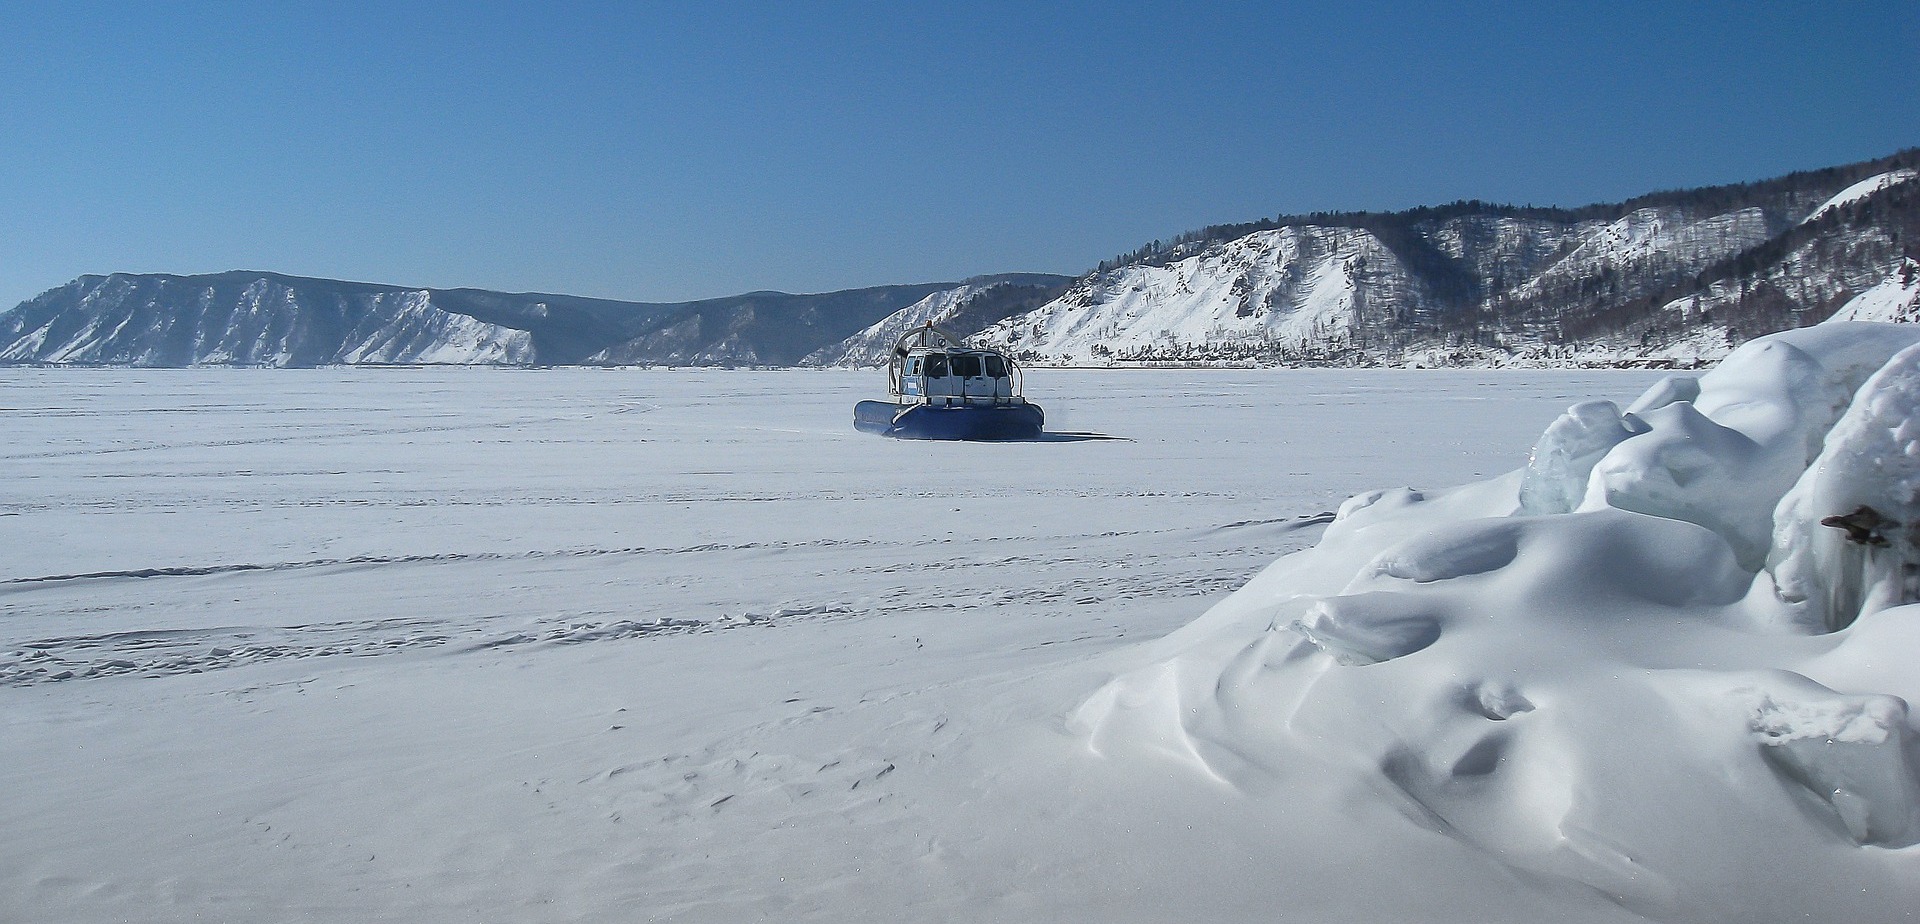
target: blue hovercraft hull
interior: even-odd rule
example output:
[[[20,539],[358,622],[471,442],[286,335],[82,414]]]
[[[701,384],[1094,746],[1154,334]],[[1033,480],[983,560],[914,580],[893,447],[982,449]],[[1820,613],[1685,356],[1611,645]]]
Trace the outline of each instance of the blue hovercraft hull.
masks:
[[[951,406],[915,405],[903,406],[881,401],[861,401],[855,407],[854,424],[857,430],[905,439],[960,440],[1017,440],[1037,438],[1043,430],[1044,416],[1038,405],[1030,404]]]

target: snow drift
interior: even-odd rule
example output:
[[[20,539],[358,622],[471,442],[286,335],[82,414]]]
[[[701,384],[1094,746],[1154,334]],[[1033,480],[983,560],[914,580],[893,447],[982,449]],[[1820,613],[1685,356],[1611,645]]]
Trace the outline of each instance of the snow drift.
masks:
[[[1381,490],[1348,500],[1317,547],[1283,558],[1195,622],[1147,648],[1075,712],[1072,724],[1097,754],[1148,773],[1185,773],[1250,797],[1285,801],[1302,780],[1348,779],[1356,799],[1384,798],[1414,824],[1481,848],[1525,875],[1597,890],[1630,911],[1657,917],[1723,919],[1796,910],[1881,919],[1911,896],[1920,864],[1916,730],[1907,704],[1920,689],[1920,487],[1920,328],[1838,322],[1754,340],[1703,377],[1668,377],[1623,410],[1608,401],[1577,404],[1545,430],[1524,470],[1451,491]]]

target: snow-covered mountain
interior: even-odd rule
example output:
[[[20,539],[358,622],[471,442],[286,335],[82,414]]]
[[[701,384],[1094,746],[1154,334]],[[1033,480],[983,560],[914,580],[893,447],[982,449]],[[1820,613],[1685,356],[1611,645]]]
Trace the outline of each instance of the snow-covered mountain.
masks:
[[[1320,213],[1208,228],[1141,248],[1077,279],[1026,273],[808,295],[763,292],[694,302],[655,304],[548,295],[406,288],[241,272],[207,276],[85,276],[0,315],[0,362],[172,366],[204,364],[311,365],[342,363],[872,365],[902,330],[931,321],[1037,364],[1460,365],[1694,365],[1717,360],[1748,339],[1824,320],[1920,255],[1920,148],[1881,159],[1745,184],[1655,193],[1621,203],[1561,209],[1464,202],[1392,213]]]
[[[653,304],[550,295],[408,288],[241,271],[205,276],[135,275],[85,276],[0,314],[0,364],[30,363],[164,367],[201,365],[308,366],[339,364],[794,364],[803,356],[919,300],[962,287],[957,282],[880,287],[814,295],[763,292],[698,302]]]
[[[0,361],[161,366],[197,364],[279,366],[337,363],[526,363],[535,352],[529,331],[442,309],[428,290],[385,290],[351,293],[318,293],[294,281],[266,275],[201,279],[120,275],[84,278],[32,300],[0,319]]]
[[[1920,150],[1880,160],[1734,186],[1652,194],[1625,203],[1573,209],[1520,208],[1471,202],[1392,213],[1321,214],[1209,229],[1104,264],[1044,307],[986,328],[979,337],[1033,362],[1064,364],[1188,363],[1331,364],[1584,364],[1687,363],[1717,359],[1748,338],[1819,321],[1893,271],[1920,242],[1920,183],[1914,183]]]

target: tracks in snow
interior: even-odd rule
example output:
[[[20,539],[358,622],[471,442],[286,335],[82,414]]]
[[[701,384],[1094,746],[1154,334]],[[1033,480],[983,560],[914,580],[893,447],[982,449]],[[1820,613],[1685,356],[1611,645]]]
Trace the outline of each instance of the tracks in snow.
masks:
[[[891,542],[869,539],[821,539],[786,542],[713,543],[678,547],[583,548],[507,553],[454,553],[162,567],[0,579],[0,599],[25,603],[51,591],[93,600],[86,585],[194,578],[274,580],[279,573],[349,574],[366,568],[488,567],[479,580],[501,580],[500,566],[556,560],[631,557],[639,562],[693,559],[698,564],[674,564],[673,572],[725,572],[728,553],[805,552],[810,571],[790,575],[795,599],[774,606],[665,609],[642,598],[629,607],[543,612],[477,612],[478,602],[454,618],[379,617],[285,625],[248,625],[56,635],[17,640],[0,647],[0,686],[25,686],[112,677],[161,677],[294,659],[375,657],[436,650],[451,653],[495,652],[527,646],[581,644],[934,611],[966,616],[1160,600],[1172,603],[1227,593],[1278,554],[1303,545],[1296,533],[1328,522],[1330,514],[1240,522],[1215,527],[1103,532],[1092,535]],[[1221,549],[1221,537],[1256,525],[1270,528],[1263,543]],[[196,601],[220,596],[217,584],[192,589]]]
[[[192,577],[247,572],[274,572],[355,566],[446,564],[619,556],[690,555],[705,553],[885,546],[913,549],[954,544],[955,539],[927,539],[904,543],[887,543],[876,540],[823,538],[813,540],[733,543],[706,543],[677,547],[582,548],[512,552],[445,553],[383,556],[355,556],[266,563],[235,563],[193,566],[172,566],[21,577],[0,579],[0,594],[25,586],[99,580]],[[1089,538],[1104,539],[1168,534],[1182,529],[1112,531],[1081,537],[988,538],[970,541],[985,543],[1041,541],[1063,543]],[[1296,517],[1242,521],[1220,525],[1217,530],[1284,524],[1298,530],[1332,522],[1331,512]],[[1011,557],[984,561],[959,559],[891,566],[880,570],[893,572],[903,567],[938,570],[969,567],[993,567],[1020,563],[1025,559]]]

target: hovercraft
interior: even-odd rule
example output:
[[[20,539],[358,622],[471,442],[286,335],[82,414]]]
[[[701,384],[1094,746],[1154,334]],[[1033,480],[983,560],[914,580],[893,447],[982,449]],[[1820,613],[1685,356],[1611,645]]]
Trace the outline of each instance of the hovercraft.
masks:
[[[856,430],[905,439],[965,440],[1019,440],[1039,437],[1044,420],[1041,408],[1021,397],[1021,370],[1005,354],[993,349],[966,346],[965,341],[928,323],[907,333],[895,343],[889,365],[891,401],[859,401],[853,416]]]

